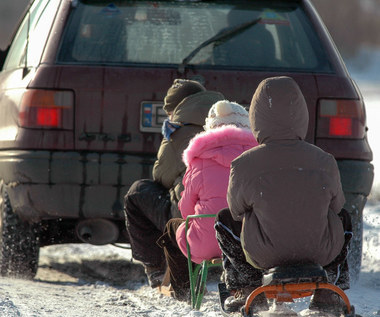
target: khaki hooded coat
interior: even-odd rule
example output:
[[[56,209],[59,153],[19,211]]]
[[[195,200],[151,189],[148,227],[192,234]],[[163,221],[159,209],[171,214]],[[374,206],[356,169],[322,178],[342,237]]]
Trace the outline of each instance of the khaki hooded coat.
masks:
[[[304,141],[308,126],[308,109],[300,89],[294,80],[288,77],[276,77],[267,79],[260,83],[253,97],[250,108],[251,129],[260,145],[247,151],[232,162],[227,198],[232,215],[235,220],[244,221],[241,235],[242,245],[248,262],[258,268],[267,269],[275,266],[297,263],[318,263],[323,266],[329,264],[341,251],[344,241],[344,233],[342,223],[338,215],[345,201],[341,185],[339,171],[334,157],[315,146]]]
[[[177,205],[180,198],[180,194],[183,190],[182,180],[186,167],[182,159],[183,152],[187,147],[191,139],[197,134],[204,131],[205,120],[212,105],[216,102],[225,98],[221,93],[212,91],[203,91],[191,95],[183,99],[176,107],[173,112],[171,121],[179,123],[182,126],[172,134],[169,140],[163,137],[152,172],[154,181],[160,182],[166,188],[170,190],[171,202]],[[182,217],[177,209],[178,213],[172,217]]]

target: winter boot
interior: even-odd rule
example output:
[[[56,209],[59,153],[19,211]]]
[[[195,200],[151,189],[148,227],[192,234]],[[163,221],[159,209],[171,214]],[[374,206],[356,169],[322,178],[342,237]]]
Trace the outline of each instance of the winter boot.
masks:
[[[317,311],[330,314],[334,316],[340,316],[344,315],[344,310],[345,312],[346,305],[342,298],[336,293],[332,291],[325,289],[316,289],[311,299],[309,307],[309,310]]]
[[[246,300],[250,294],[255,288],[251,287],[247,287],[236,291],[234,295],[229,297],[225,300],[224,307],[227,312],[236,312],[240,311],[241,307],[245,305]],[[251,312],[265,311],[269,309],[268,303],[265,296],[262,292],[252,301],[251,306]]]
[[[144,265],[145,271],[146,274],[148,279],[149,285],[153,288],[159,287],[161,284],[165,274],[165,269],[164,269],[161,267],[155,267]]]
[[[189,305],[190,303],[190,288],[182,288],[174,291],[174,298],[180,301],[183,301],[188,303]]]

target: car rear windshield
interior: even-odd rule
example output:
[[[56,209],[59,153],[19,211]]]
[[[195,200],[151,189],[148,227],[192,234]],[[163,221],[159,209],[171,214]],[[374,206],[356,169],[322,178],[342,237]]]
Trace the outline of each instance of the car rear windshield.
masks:
[[[58,63],[158,67],[176,67],[238,69],[267,69],[280,68],[288,71],[331,72],[332,70],[319,40],[307,16],[297,1],[185,1],[113,1],[115,2],[82,0],[74,2],[58,55]]]

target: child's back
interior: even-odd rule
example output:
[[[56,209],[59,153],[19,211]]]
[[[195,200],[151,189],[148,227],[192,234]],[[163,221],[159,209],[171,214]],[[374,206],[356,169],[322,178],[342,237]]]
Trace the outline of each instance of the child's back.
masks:
[[[261,268],[268,268],[284,264],[303,262],[313,262],[325,265],[334,260],[341,250],[344,242],[343,226],[338,214],[342,209],[344,201],[337,164],[333,156],[304,141],[308,125],[308,115],[306,103],[297,84],[290,77],[279,77],[266,80],[260,84],[252,100],[250,111],[251,128],[260,145],[245,153],[232,162],[228,196],[229,207],[235,220],[244,220],[242,239],[242,244],[252,264]]]

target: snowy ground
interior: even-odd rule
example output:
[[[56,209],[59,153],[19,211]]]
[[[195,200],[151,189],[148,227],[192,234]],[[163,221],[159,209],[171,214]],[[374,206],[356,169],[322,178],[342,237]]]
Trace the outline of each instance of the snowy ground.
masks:
[[[38,317],[42,316],[57,317],[71,317],[92,315],[96,317],[127,316],[156,317],[197,317],[201,316],[214,317],[221,316],[218,304],[218,297],[216,289],[217,281],[216,277],[210,279],[207,294],[200,312],[192,311],[188,305],[163,296],[147,286],[141,265],[131,261],[130,252],[113,246],[97,247],[89,245],[62,245],[41,248],[40,263],[36,278],[32,281],[26,281],[0,278],[0,317]],[[375,175],[375,185],[370,200],[364,211],[364,239],[362,268],[358,282],[348,290],[347,294],[357,313],[365,317],[380,316],[380,177]],[[359,81],[366,103],[369,129],[369,140],[374,153],[374,166],[380,166],[380,143],[374,139],[380,135],[380,126],[377,121],[380,116],[380,85],[374,85]],[[293,306],[298,311],[307,307],[308,301],[301,300]]]

